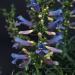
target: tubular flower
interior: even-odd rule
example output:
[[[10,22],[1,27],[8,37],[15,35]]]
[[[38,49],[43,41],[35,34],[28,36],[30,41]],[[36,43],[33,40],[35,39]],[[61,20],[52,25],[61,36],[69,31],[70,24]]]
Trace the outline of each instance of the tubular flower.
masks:
[[[11,56],[14,60],[13,59],[12,64],[16,64],[17,60],[25,60],[29,59],[27,55],[18,54],[14,53],[12,53]]]
[[[57,35],[56,35],[51,39],[47,41],[49,44],[54,44],[61,43],[59,42],[63,39],[63,35],[61,34]]]
[[[21,21],[20,24],[24,24],[28,26],[29,27],[30,27],[32,26],[32,22],[28,21],[28,20],[21,16],[18,16],[17,19]],[[18,24],[19,24],[19,23],[18,22]]]
[[[72,21],[71,26],[75,26],[75,22],[73,22]]]
[[[21,22],[17,22],[16,21],[15,26],[19,26],[23,23]]]
[[[63,21],[63,17],[59,17],[56,21],[52,22],[50,22],[48,23],[48,27],[51,29],[55,29],[56,27],[60,27],[59,26]]]
[[[43,56],[49,52],[46,48],[44,44],[42,44],[42,43],[38,45],[38,49],[34,52],[37,54],[41,56]]]
[[[49,16],[61,16],[62,12],[63,14],[62,9],[58,9],[54,11],[49,11]]]
[[[20,45],[27,46],[32,46],[32,42],[21,39],[17,37],[15,37],[14,41],[15,39],[15,43],[16,42],[20,44]]]
[[[13,48],[17,49],[20,45],[19,43],[14,43],[12,47]]]
[[[40,7],[38,3],[37,4],[36,0],[29,0],[31,1],[31,5],[37,13],[38,12],[40,11]]]
[[[60,24],[58,27],[55,28],[58,29],[65,30],[65,27],[64,26]]]
[[[62,50],[55,48],[47,46],[46,47],[47,49],[55,53],[62,53]]]
[[[72,15],[75,14],[75,10],[73,10],[69,13]]]
[[[33,30],[28,30],[24,31],[19,31],[19,34],[29,34],[33,32]]]

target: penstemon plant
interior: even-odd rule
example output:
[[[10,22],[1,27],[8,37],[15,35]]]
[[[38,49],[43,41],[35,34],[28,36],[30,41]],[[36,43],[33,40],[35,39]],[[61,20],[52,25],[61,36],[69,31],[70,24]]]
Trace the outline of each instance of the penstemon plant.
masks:
[[[71,48],[72,44],[71,44],[74,38],[73,36],[70,40],[68,32],[70,28],[71,29],[74,29],[74,22],[70,23],[69,19],[75,12],[75,10],[70,11],[68,8],[72,5],[70,1],[67,0],[63,1],[57,0],[59,4],[63,5],[59,8],[54,8],[56,1],[52,0],[26,0],[28,9],[25,10],[27,10],[31,20],[28,20],[28,19],[24,17],[20,14],[16,17],[15,18],[16,10],[15,8],[12,4],[10,12],[7,12],[4,8],[3,11],[3,15],[5,16],[7,24],[8,24],[7,28],[8,32],[13,39],[13,43],[12,48],[18,50],[16,49],[20,49],[20,53],[12,53],[11,56],[14,59],[10,62],[15,65],[19,68],[23,70],[21,71],[20,71],[16,74],[15,75],[68,75],[68,73],[65,73],[65,70],[66,68],[69,69],[69,66],[65,66],[63,70],[63,66],[66,61],[65,60],[67,59],[67,62],[72,63],[75,68],[74,60],[70,57],[70,56],[68,52],[73,48]],[[21,26],[28,27],[23,30],[20,30],[19,27]],[[33,39],[29,37],[29,35],[32,36],[36,35]],[[38,37],[38,39],[34,39],[37,37]],[[18,64],[19,60],[21,62]],[[14,75],[14,74],[12,71],[12,75]],[[73,67],[72,68],[73,70]]]

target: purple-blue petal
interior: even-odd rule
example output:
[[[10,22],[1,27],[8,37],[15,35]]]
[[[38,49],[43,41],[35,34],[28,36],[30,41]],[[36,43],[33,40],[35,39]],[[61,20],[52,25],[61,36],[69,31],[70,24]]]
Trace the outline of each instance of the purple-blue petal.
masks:
[[[73,10],[72,9],[71,14],[75,14],[75,10]]]
[[[14,59],[14,61],[13,59],[11,63],[13,64],[16,64],[17,60],[18,59]]]
[[[24,24],[30,27],[32,26],[32,22],[28,21],[28,20],[21,16],[19,16],[16,18],[22,22],[19,23]]]
[[[60,42],[63,38],[63,35],[61,34],[54,36],[52,39],[48,40],[48,43],[52,44],[56,44]]]
[[[27,59],[27,56],[26,56],[22,54],[20,54],[12,53],[11,56],[12,58],[17,59]]]
[[[36,3],[36,0],[30,0],[31,4]]]
[[[31,5],[37,13],[38,12],[40,11],[40,7],[36,0],[30,0],[31,4]]]
[[[15,37],[14,41],[15,39],[15,43],[16,42],[20,44],[20,45],[27,46],[31,46],[32,44],[25,40],[21,39],[17,37]]]
[[[61,16],[62,12],[63,14],[62,9],[58,9],[54,11],[49,11],[49,16]]]
[[[19,26],[23,23],[20,22],[17,22],[16,21],[15,26]]]
[[[59,26],[63,21],[64,20],[63,17],[58,17],[56,21],[52,22],[50,22],[49,21],[48,26],[51,30],[52,28],[55,29],[56,27],[60,27]]]
[[[14,64],[16,64],[17,60],[24,60],[28,59],[28,57],[22,54],[20,54],[12,53],[11,56],[13,59],[11,63]]]
[[[33,4],[32,6],[36,12],[39,12],[40,11],[40,7],[38,3]]]
[[[16,48],[16,49],[20,46],[19,43],[14,43],[12,47],[12,48]]]
[[[58,29],[65,30],[65,27],[61,25],[60,25],[57,27],[55,28]]]
[[[72,21],[71,26],[75,26],[75,22],[73,22]]]

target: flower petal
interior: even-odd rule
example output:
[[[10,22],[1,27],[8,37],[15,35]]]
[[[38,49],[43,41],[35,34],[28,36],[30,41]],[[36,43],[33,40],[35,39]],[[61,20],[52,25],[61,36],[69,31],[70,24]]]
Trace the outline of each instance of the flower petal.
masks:
[[[29,34],[33,32],[33,30],[28,30],[24,31],[19,31],[19,34]]]
[[[63,17],[58,17],[56,21],[52,22],[50,22],[48,23],[48,27],[51,29],[55,29],[56,27],[60,27],[59,26],[63,21],[64,20]]]
[[[17,19],[21,21],[21,23],[26,25],[30,27],[32,26],[32,22],[29,21],[21,16],[18,16]]]
[[[18,43],[14,43],[12,47],[12,48],[16,48],[16,49],[21,45]]]
[[[32,42],[21,39],[17,37],[16,36],[14,40],[16,40],[14,41],[24,46],[32,46]]]
[[[54,61],[50,59],[45,59],[44,62],[45,64],[52,65],[58,65],[60,64],[56,61]]]
[[[48,35],[56,35],[56,33],[55,32],[45,31]]]
[[[31,1],[31,5],[37,13],[38,12],[40,11],[40,7],[38,3],[37,4],[36,0],[29,0]]]
[[[19,26],[23,23],[21,22],[17,22],[16,21],[15,26]]]
[[[58,9],[54,11],[49,11],[49,16],[60,16],[62,13],[62,9]]]
[[[47,49],[53,52],[58,53],[62,53],[62,50],[52,47],[46,46]]]
[[[47,41],[49,44],[56,44],[60,42],[63,38],[63,36],[64,35],[60,34],[53,37],[53,38]]]
[[[17,59],[15,59],[10,63],[15,64],[16,64]]]
[[[69,13],[72,15],[75,14],[75,10],[73,10]]]
[[[17,59],[27,59],[28,57],[26,55],[13,53],[11,55],[12,58]]]

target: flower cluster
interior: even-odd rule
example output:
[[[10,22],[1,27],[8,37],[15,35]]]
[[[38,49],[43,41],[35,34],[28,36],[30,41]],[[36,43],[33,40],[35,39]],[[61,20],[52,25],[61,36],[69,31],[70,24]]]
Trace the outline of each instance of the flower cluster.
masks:
[[[49,10],[48,14],[48,18],[51,17],[49,18],[55,17],[55,20],[51,22],[50,23],[49,21],[47,26],[44,25],[44,18],[42,16],[46,16],[42,14],[44,13],[45,14],[47,13],[43,12],[42,13],[41,11],[42,7],[40,7],[40,5],[34,0],[30,0],[31,4],[31,8],[32,8],[36,11],[33,13],[36,13],[37,11],[38,15],[36,15],[40,18],[39,23],[38,27],[39,25],[41,28],[42,29],[46,27],[46,30],[42,32],[41,30],[39,31],[38,32],[38,43],[35,45],[36,47],[35,51],[32,53],[36,54],[42,58],[41,60],[47,64],[52,64],[59,65],[54,62],[58,62],[56,61],[52,61],[51,57],[53,54],[54,53],[62,53],[62,50],[49,46],[53,44],[55,45],[62,42],[63,36],[63,35],[62,31],[60,32],[55,32],[54,30],[64,30],[65,28],[62,24],[64,19],[63,17],[63,13],[62,9],[53,10]],[[20,30],[18,34],[21,35],[26,35],[30,34],[35,31],[36,33],[36,30],[34,26],[33,28],[34,24],[36,24],[36,29],[37,27],[37,26],[36,22],[34,23],[30,21],[29,21],[22,16],[21,15],[16,17],[18,20],[19,21],[15,23],[16,28],[17,26],[21,26],[22,24],[27,26],[31,29],[29,30],[21,31]],[[24,40],[18,37],[16,37],[15,36],[14,41],[15,42],[12,47],[16,48],[17,49],[19,47],[23,47],[30,46],[28,47],[35,46],[33,45],[34,41]],[[15,62],[20,59],[22,60],[26,60],[25,57],[27,56],[17,54],[12,54],[12,57],[15,58],[12,62],[13,64],[17,64]],[[49,39],[42,41],[45,37],[46,39],[46,36],[43,36],[43,32],[45,32],[47,35],[52,36],[54,36],[50,39]],[[47,58],[46,56],[49,54],[49,55]],[[41,14],[42,15],[38,14],[41,12]],[[48,62],[45,61],[49,60],[48,61]],[[48,30],[47,28],[48,26]],[[30,55],[26,55],[28,56]]]
[[[12,64],[18,64],[16,63],[18,60],[22,60],[23,61],[19,64],[19,68],[25,68],[25,66],[31,64],[35,66],[36,66],[37,63],[35,62],[41,63],[43,66],[43,64],[52,65],[59,65],[59,62],[57,60],[53,60],[52,57],[54,53],[61,53],[64,51],[60,49],[55,46],[62,44],[61,45],[63,44],[63,40],[64,36],[63,34],[66,28],[66,26],[64,24],[64,18],[65,20],[64,14],[64,10],[62,8],[56,9],[51,10],[49,6],[47,5],[40,5],[42,4],[38,1],[34,0],[30,0],[30,4],[28,8],[29,13],[29,14],[31,18],[31,20],[30,21],[21,15],[20,15],[16,17],[17,21],[15,21],[14,26],[14,27],[18,29],[18,27],[23,25],[28,27],[28,29],[23,30],[19,30],[17,31],[17,35],[15,34],[13,34],[14,43],[12,47],[12,48],[21,49],[23,49],[21,50],[25,53],[24,54],[20,54],[12,53],[11,55],[12,59],[13,57]],[[27,36],[31,34],[32,35],[33,35],[37,34],[36,35],[34,38],[37,36],[38,36],[38,40],[35,41],[30,38],[31,37],[27,38],[25,37],[29,37]],[[75,14],[75,10],[74,10],[70,12],[70,15],[74,15]],[[72,28],[74,27],[71,27],[75,25],[75,22],[73,22],[70,24],[72,25],[68,27]],[[29,8],[30,8],[32,9],[29,10]],[[16,32],[14,31],[13,31],[14,33]],[[46,37],[48,36],[49,38]],[[38,61],[39,60],[41,61]],[[40,64],[39,65],[40,67]]]

